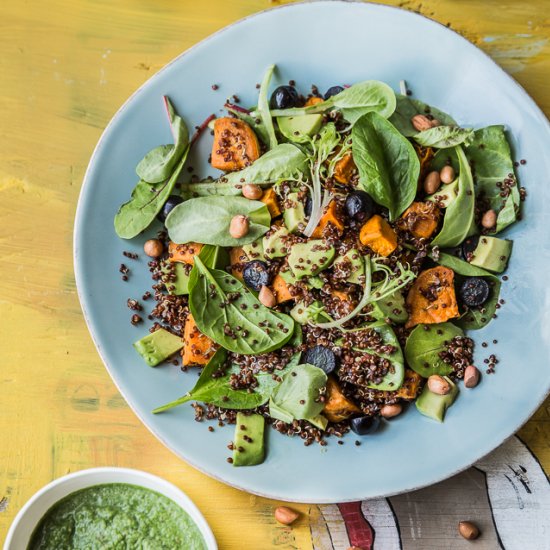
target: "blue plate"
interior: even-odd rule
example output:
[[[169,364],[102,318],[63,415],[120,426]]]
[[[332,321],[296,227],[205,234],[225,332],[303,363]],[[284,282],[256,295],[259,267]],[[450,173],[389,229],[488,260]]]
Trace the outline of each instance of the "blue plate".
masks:
[[[432,484],[465,469],[516,431],[537,410],[550,389],[550,286],[547,279],[550,266],[550,157],[549,122],[521,87],[476,47],[445,27],[408,11],[372,4],[326,1],[283,6],[248,18],[221,31],[187,51],[154,76],[127,101],[107,127],[91,159],[79,201],[75,227],[75,271],[83,311],[96,346],[118,388],[144,424],[173,452],[208,475],[248,492],[289,501],[339,502],[394,494]],[[478,389],[463,391],[442,425],[420,416],[412,406],[405,415],[385,425],[377,434],[362,438],[362,446],[354,446],[355,434],[347,435],[342,447],[331,437],[328,447],[305,447],[299,438],[288,438],[269,430],[267,460],[260,466],[236,469],[226,462],[232,426],[209,433],[204,424],[196,423],[190,405],[154,417],[150,410],[185,393],[197,381],[196,371],[184,375],[175,367],[148,368],[131,346],[147,329],[130,326],[126,298],[139,298],[151,285],[140,237],[129,242],[116,238],[112,219],[120,204],[127,200],[137,179],[133,170],[146,151],[159,144],[172,141],[160,98],[167,93],[191,128],[212,113],[219,113],[225,98],[238,93],[244,105],[256,103],[256,85],[271,62],[279,67],[276,84],[294,79],[305,93],[313,82],[323,91],[330,86],[377,78],[398,89],[399,80],[405,79],[417,97],[450,113],[460,124],[478,127],[501,122],[509,127],[516,158],[529,161],[518,169],[520,180],[528,191],[523,220],[504,235],[514,240],[514,251],[502,295],[506,302],[495,322],[473,335],[477,343],[477,363],[492,352],[500,359],[495,375],[485,375]],[[198,174],[207,174],[210,137],[204,135],[189,162]],[[122,282],[118,270],[122,260],[132,269],[128,283]],[[122,257],[124,249],[141,253],[137,263]],[[478,344],[498,339],[499,345],[483,348]]]

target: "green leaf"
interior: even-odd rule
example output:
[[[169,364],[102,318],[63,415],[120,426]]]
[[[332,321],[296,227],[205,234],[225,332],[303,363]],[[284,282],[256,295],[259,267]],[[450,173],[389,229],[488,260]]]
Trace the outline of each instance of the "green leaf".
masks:
[[[465,330],[476,330],[484,327],[491,321],[496,311],[500,293],[501,283],[497,277],[481,268],[473,265],[447,253],[440,253],[437,262],[438,263],[453,270],[458,275],[457,280],[458,287],[462,281],[461,277],[482,277],[489,283],[491,290],[488,300],[481,307],[468,309],[455,323]]]
[[[278,145],[257,159],[252,165],[247,167],[240,171],[230,173],[222,176],[221,181],[224,183],[237,184],[242,185],[246,183],[276,183],[278,180],[296,177],[308,172],[309,168],[307,157],[299,148],[294,145],[286,143]]]
[[[429,324],[428,325],[420,324],[416,326],[407,339],[405,347],[405,356],[407,363],[412,369],[426,379],[431,375],[437,375],[444,376],[451,373],[453,369],[452,366],[445,363],[439,354],[447,349],[448,343],[455,337],[464,335],[463,330],[451,323]]]
[[[458,192],[456,198],[445,210],[443,225],[441,230],[432,242],[432,245],[436,245],[442,248],[457,246],[470,234],[472,226],[474,223],[474,211],[475,201],[473,180],[469,164],[462,148],[458,145],[454,150],[458,159],[459,172],[458,181]]]
[[[324,407],[324,403],[319,399],[321,389],[326,386],[327,376],[321,369],[309,364],[302,364],[294,367],[284,375],[282,381],[273,391],[269,401],[270,415],[274,418],[290,424],[294,419],[315,420],[320,415]]]
[[[400,132],[407,137],[411,137],[418,133],[411,122],[412,117],[419,114],[426,115],[431,115],[445,125],[450,126],[455,126],[456,122],[451,116],[436,108],[420,101],[400,94],[396,94],[397,105],[395,111],[389,120]]]
[[[114,223],[115,230],[118,236],[125,239],[129,239],[134,237],[147,228],[153,221],[172,192],[176,183],[178,177],[185,163],[189,148],[187,147],[186,151],[174,170],[170,178],[161,184],[154,186],[142,180],[137,184],[132,193],[130,201],[122,205],[115,216]]]
[[[417,143],[425,147],[429,147],[441,149],[451,148],[463,144],[467,144],[473,138],[474,132],[472,129],[466,129],[455,126],[438,126],[415,134],[413,138]]]
[[[376,113],[369,113],[356,122],[352,131],[352,144],[353,158],[358,168],[360,177],[359,186],[363,189],[379,204],[389,209],[391,220],[395,220],[413,201],[416,193],[420,167],[419,159],[410,142],[398,132],[392,124]]]
[[[176,206],[166,218],[165,225],[172,241],[181,244],[189,242],[195,242],[223,246],[240,246],[254,241],[267,232],[270,226],[271,218],[267,207],[264,203],[247,199],[243,197],[221,196],[210,196],[191,199]],[[246,215],[249,220],[249,231],[246,236],[238,239],[231,236],[229,230],[231,220],[238,215]]]
[[[265,353],[280,348],[292,338],[294,333],[294,320],[288,315],[276,312],[266,307],[238,280],[224,271],[207,268],[198,256],[196,257],[190,280],[189,306],[199,330],[221,346],[235,353],[248,354]]]
[[[258,107],[257,109],[269,139],[267,144],[269,149],[274,149],[277,145],[277,139],[275,133],[273,122],[269,107],[268,88],[276,65],[270,65],[266,71],[260,87],[258,102]]]
[[[323,113],[334,109],[339,110],[348,122],[354,123],[366,113],[375,112],[386,118],[390,117],[394,111],[396,106],[395,92],[386,84],[379,81],[372,80],[355,84],[326,100],[309,107],[274,110],[270,114],[275,117],[284,116],[297,116],[306,114]]]

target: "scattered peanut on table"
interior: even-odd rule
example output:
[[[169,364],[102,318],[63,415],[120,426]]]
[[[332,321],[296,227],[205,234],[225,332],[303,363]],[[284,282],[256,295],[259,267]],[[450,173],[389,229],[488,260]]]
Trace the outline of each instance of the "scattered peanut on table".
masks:
[[[280,506],[275,509],[274,515],[276,520],[280,523],[284,525],[289,525],[293,523],[299,517],[299,513],[285,506]]]
[[[458,526],[459,532],[461,536],[468,540],[474,540],[478,538],[480,534],[479,528],[473,523],[468,521],[461,521]]]
[[[466,388],[472,388],[478,385],[480,376],[480,372],[474,365],[470,365],[465,368],[464,374],[464,384]]]

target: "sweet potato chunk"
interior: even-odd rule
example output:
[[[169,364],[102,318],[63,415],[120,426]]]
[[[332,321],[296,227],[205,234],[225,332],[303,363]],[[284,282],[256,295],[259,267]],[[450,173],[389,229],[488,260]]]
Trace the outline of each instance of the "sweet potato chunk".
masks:
[[[274,291],[276,298],[278,304],[294,299],[294,298],[290,292],[289,286],[278,273],[274,278],[272,284],[272,290]]]
[[[273,188],[265,189],[263,195],[259,200],[264,203],[267,207],[272,218],[275,218],[281,214],[281,210],[279,204],[277,196]]]
[[[406,300],[409,316],[406,327],[410,328],[421,323],[429,324],[445,322],[449,319],[458,317],[459,313],[454,288],[454,273],[451,269],[441,266],[422,271],[416,279],[408,293]]]
[[[169,260],[172,262],[178,262],[193,265],[194,263],[194,257],[200,253],[203,246],[202,244],[193,242],[184,244],[178,244],[170,241],[169,246]]]
[[[247,260],[246,254],[243,251],[243,247],[235,247],[230,250],[229,254],[230,258],[231,271],[233,276],[241,281],[244,279],[242,273],[244,268],[244,264]]]
[[[435,154],[434,148],[429,147],[425,147],[415,143],[413,143],[416,152],[420,162],[420,172],[419,183],[423,181],[429,170],[431,162]]]
[[[260,156],[260,149],[258,140],[254,132],[250,126],[242,120],[228,117],[215,119],[214,128],[214,139],[211,157],[211,165],[215,168],[225,171],[234,171],[239,170],[248,166]]]
[[[304,107],[307,107],[315,105],[324,101],[323,98],[315,96],[313,96],[308,98],[304,105]]]
[[[336,164],[334,168],[334,172],[333,176],[335,180],[339,183],[346,184],[350,183],[351,179],[356,172],[357,168],[354,162],[351,152],[342,157]]]
[[[405,374],[404,381],[402,385],[395,393],[396,397],[408,400],[414,400],[418,394],[422,384],[423,378],[417,373],[411,369],[405,369]]]
[[[183,339],[184,343],[182,350],[182,364],[185,366],[199,366],[206,365],[216,350],[216,344],[208,337],[199,331],[193,317],[190,313],[185,322]]]
[[[434,202],[428,201],[426,202],[413,202],[409,208],[404,212],[398,223],[401,228],[408,231],[417,238],[430,238],[437,229],[441,213],[439,208]]]
[[[322,412],[327,419],[332,422],[339,422],[344,420],[355,414],[362,412],[357,406],[342,393],[338,383],[333,377],[329,376],[327,380],[325,401],[324,408]]]
[[[336,201],[332,200],[327,206],[319,223],[312,234],[312,238],[318,239],[323,237],[324,229],[330,224],[335,227],[339,236],[344,232],[344,226]]]
[[[369,247],[376,253],[382,256],[389,256],[397,247],[397,236],[395,232],[385,219],[378,215],[374,215],[362,226],[360,233],[360,239],[361,243]]]

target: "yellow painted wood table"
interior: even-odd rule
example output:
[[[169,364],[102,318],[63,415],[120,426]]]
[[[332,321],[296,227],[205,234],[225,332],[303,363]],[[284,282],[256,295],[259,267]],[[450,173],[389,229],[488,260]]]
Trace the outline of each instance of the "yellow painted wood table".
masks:
[[[35,491],[55,477],[86,467],[113,465],[140,468],[162,476],[184,489],[203,511],[223,549],[307,548],[345,548],[353,542],[346,535],[341,518],[355,511],[330,507],[295,506],[304,514],[293,528],[279,526],[272,517],[274,502],[229,488],[192,469],[164,448],[137,419],[117,391],[95,351],[78,305],[72,263],[72,236],[75,207],[85,168],[99,135],[120,104],[153,73],[186,48],[229,23],[274,4],[265,0],[187,0],[173,1],[30,0],[2,3],[0,31],[0,338],[1,407],[0,420],[0,542],[16,512]],[[550,71],[550,16],[548,0],[461,0],[387,1],[421,13],[450,26],[484,49],[526,88],[546,113],[550,115],[550,91],[547,82]],[[387,525],[400,526],[403,548],[460,548],[454,533],[423,538],[411,512],[427,501],[445,499],[436,486],[392,502],[395,518],[381,523],[385,508],[368,504],[365,514],[387,548],[393,548]],[[550,469],[550,404],[548,400],[520,434],[548,473]],[[516,438],[501,451],[510,459],[527,452]],[[462,484],[474,474],[447,483]],[[491,472],[491,465],[480,465],[480,471]]]

